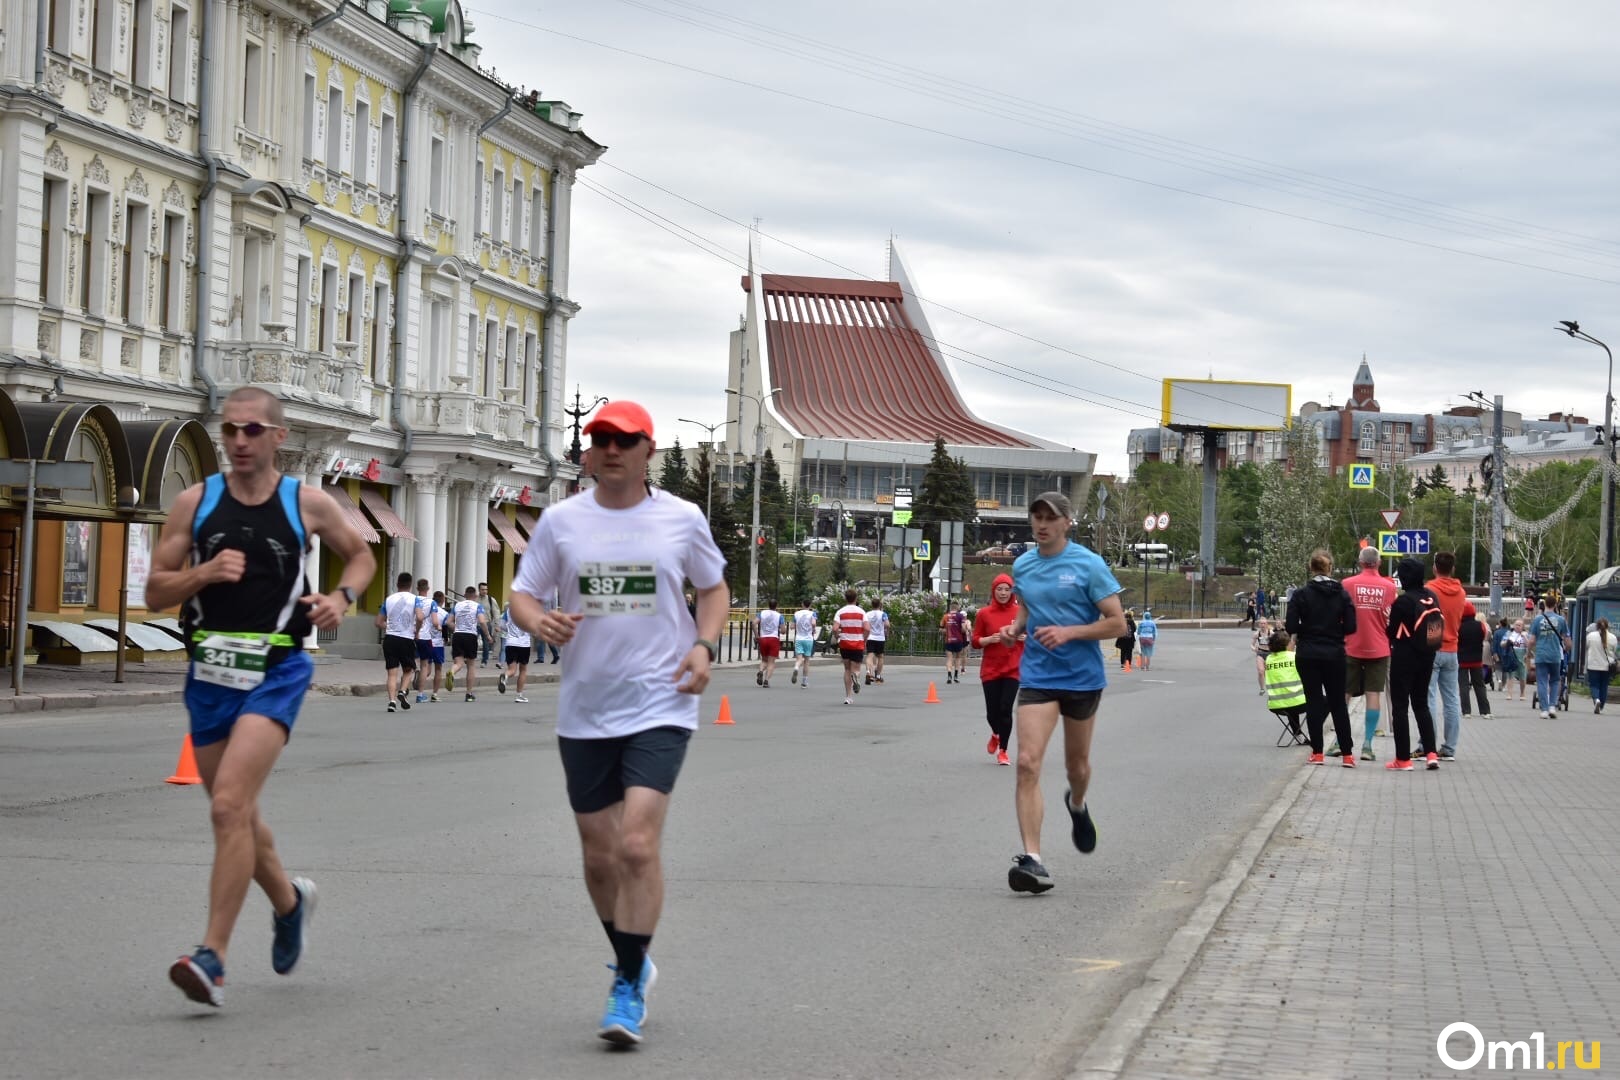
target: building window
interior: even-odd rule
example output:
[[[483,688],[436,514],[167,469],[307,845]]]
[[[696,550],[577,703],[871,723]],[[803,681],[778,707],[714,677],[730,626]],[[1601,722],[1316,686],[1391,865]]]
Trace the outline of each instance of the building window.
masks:
[[[107,73],[113,73],[118,22],[118,0],[83,0],[88,3],[91,20],[90,28],[92,51],[92,67]]]
[[[394,180],[396,165],[394,160],[395,120],[394,115],[383,113],[381,120],[381,128],[377,166],[378,174],[378,185],[382,195],[394,195]]]
[[[522,388],[522,402],[526,410],[534,407],[536,401],[535,370],[537,339],[534,334],[526,334],[524,340],[524,356]]]
[[[263,79],[263,49],[256,42],[248,41],[245,46],[243,73],[242,126],[250,131],[259,132],[262,128],[261,98]]]
[[[336,305],[338,290],[338,272],[336,267],[323,265],[321,273],[321,285],[319,301],[319,319],[317,352],[330,353],[336,338]]]
[[[479,160],[475,165],[474,201],[473,214],[473,231],[475,235],[486,231],[484,220],[484,199],[485,177],[483,161]]]
[[[165,214],[162,242],[159,287],[159,323],[164,331],[177,332],[181,326],[183,289],[185,218],[178,214]]]
[[[135,0],[130,38],[131,62],[131,83],[142,88],[149,88],[153,81],[151,40],[153,29],[152,0]]]
[[[126,208],[125,236],[122,253],[120,315],[125,322],[135,326],[144,326],[146,322],[146,288],[147,264],[145,245],[150,219],[150,209],[144,205],[130,202]]]
[[[505,352],[502,368],[502,379],[501,390],[518,389],[517,370],[520,363],[520,355],[518,351],[519,333],[517,326],[510,326],[506,329]]]
[[[476,313],[470,313],[467,318],[466,338],[467,350],[467,365],[466,372],[469,388],[476,390],[475,368],[478,352],[478,317]]]
[[[503,244],[505,235],[504,225],[506,204],[504,186],[504,174],[500,169],[493,172],[489,231],[494,245]]]
[[[81,237],[81,273],[80,306],[86,313],[104,315],[106,311],[107,259],[108,235],[110,227],[110,195],[93,191],[88,194],[85,215],[85,228]]]
[[[304,125],[302,146],[304,159],[313,161],[316,120],[316,76],[306,72],[304,80]]]
[[[47,11],[47,48],[65,53],[67,43],[70,39],[71,33],[70,19],[73,5],[72,0],[49,0]]]
[[[376,284],[374,288],[371,327],[372,331],[371,352],[371,380],[378,385],[387,385],[387,377],[389,291],[387,284]]]
[[[369,106],[363,102],[357,102],[355,109],[354,161],[353,172],[355,182],[359,186],[370,185],[370,114]]]
[[[40,301],[59,309],[63,304],[63,290],[66,262],[67,180],[46,177],[44,181],[41,234]]]
[[[168,96],[177,102],[190,103],[190,61],[189,10],[182,5],[173,5],[171,9],[168,58]]]
[[[325,141],[325,167],[334,174],[341,171],[342,130],[343,122],[343,93],[341,85],[331,85],[328,90]],[[335,69],[328,78],[338,78],[337,73]]]
[[[510,202],[512,218],[512,235],[511,244],[516,249],[523,250],[525,242],[524,219],[527,208],[523,195],[523,180],[514,178],[512,196]]]
[[[295,347],[301,351],[309,348],[310,294],[313,280],[312,261],[309,256],[300,256],[298,260],[297,279],[297,293],[295,311]]]
[[[358,345],[363,341],[363,326],[365,285],[364,276],[357,274],[350,274],[348,281],[348,288],[346,321],[343,340]]]
[[[1360,428],[1360,441],[1359,448],[1361,452],[1370,452],[1374,449],[1376,436],[1376,425],[1371,421],[1365,421]]]
[[[498,337],[498,327],[494,321],[490,320],[485,325],[483,362],[480,373],[480,380],[477,391],[480,396],[491,397],[495,392],[494,384],[496,375],[496,369]]]
[[[530,221],[529,250],[532,257],[539,258],[544,256],[545,210],[543,189],[537,187],[532,196],[532,207]]]
[[[430,169],[429,208],[431,212],[442,216],[445,204],[445,170],[444,166],[445,144],[443,139],[436,137],[432,139],[430,151]]]

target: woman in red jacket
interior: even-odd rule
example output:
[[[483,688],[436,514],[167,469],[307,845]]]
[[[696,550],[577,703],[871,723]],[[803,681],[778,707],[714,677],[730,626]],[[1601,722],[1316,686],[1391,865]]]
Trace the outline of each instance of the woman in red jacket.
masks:
[[[1001,641],[1000,630],[1013,621],[1018,609],[1013,593],[1013,578],[1004,572],[993,579],[991,603],[978,611],[973,625],[972,642],[982,653],[980,670],[987,711],[987,721],[992,732],[987,748],[1000,765],[1011,765],[1008,753],[1013,725],[1014,707],[1018,691],[1020,663],[1023,647],[1022,640],[1008,644]]]

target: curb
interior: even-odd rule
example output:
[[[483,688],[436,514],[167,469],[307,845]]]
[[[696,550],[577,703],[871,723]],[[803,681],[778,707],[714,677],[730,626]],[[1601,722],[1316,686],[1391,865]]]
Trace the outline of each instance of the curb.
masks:
[[[1278,798],[1246,834],[1222,876],[1212,883],[1186,922],[1173,935],[1138,986],[1128,993],[1067,1075],[1068,1080],[1114,1080],[1124,1071],[1132,1054],[1168,997],[1183,980],[1237,891],[1247,879],[1285,814],[1292,808],[1313,770],[1304,767],[1286,786]]]
[[[41,694],[26,694],[9,697],[0,697],[0,714],[5,714],[115,707],[134,707],[183,703],[184,690],[152,690],[103,693],[84,691],[65,691]]]

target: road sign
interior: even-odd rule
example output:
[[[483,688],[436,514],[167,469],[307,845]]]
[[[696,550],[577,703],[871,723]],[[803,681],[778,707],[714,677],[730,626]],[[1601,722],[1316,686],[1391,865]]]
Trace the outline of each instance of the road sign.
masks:
[[[912,508],[913,498],[913,490],[912,486],[896,485],[893,492],[893,506],[896,511],[908,511]]]
[[[1371,464],[1355,464],[1350,467],[1349,476],[1349,485],[1350,489],[1369,490],[1374,489],[1375,473],[1375,466]]]
[[[1491,583],[1500,587],[1518,589],[1521,585],[1520,571],[1504,569],[1491,572]]]
[[[1170,524],[1170,515],[1166,512],[1160,512],[1157,517],[1157,528],[1161,531],[1167,530]]]
[[[909,548],[897,548],[892,551],[891,557],[894,567],[898,570],[903,570],[911,566],[914,560],[913,551]]]
[[[894,524],[898,526],[908,525],[912,517],[912,511],[908,509],[898,509],[893,511],[891,516]]]
[[[93,489],[92,465],[88,462],[76,461],[52,462],[39,460],[34,467],[34,484],[36,489],[43,488],[86,491]],[[0,460],[0,486],[27,486],[29,479],[29,462],[25,460]]]
[[[1386,528],[1392,530],[1396,529],[1400,520],[1402,513],[1400,509],[1387,509],[1379,512],[1385,524]]]
[[[1379,531],[1378,536],[1378,549],[1381,555],[1392,556],[1417,555],[1425,555],[1429,553],[1430,534],[1428,530],[1398,530],[1396,531]]]
[[[913,549],[914,557],[919,560],[926,561],[932,559],[932,544],[931,540],[923,539],[920,544]]]
[[[1556,580],[1556,573],[1552,568],[1536,567],[1532,575],[1532,580],[1538,582],[1551,582]]]
[[[1157,526],[1157,519],[1155,515],[1149,514],[1144,518],[1143,525],[1144,531],[1151,532],[1155,530]]]

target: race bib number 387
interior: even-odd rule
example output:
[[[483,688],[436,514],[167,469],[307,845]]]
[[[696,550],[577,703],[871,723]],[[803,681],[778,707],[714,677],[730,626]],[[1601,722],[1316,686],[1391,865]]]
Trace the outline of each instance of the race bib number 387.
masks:
[[[657,610],[657,586],[656,563],[582,563],[578,580],[582,613],[586,615],[654,615]]]

